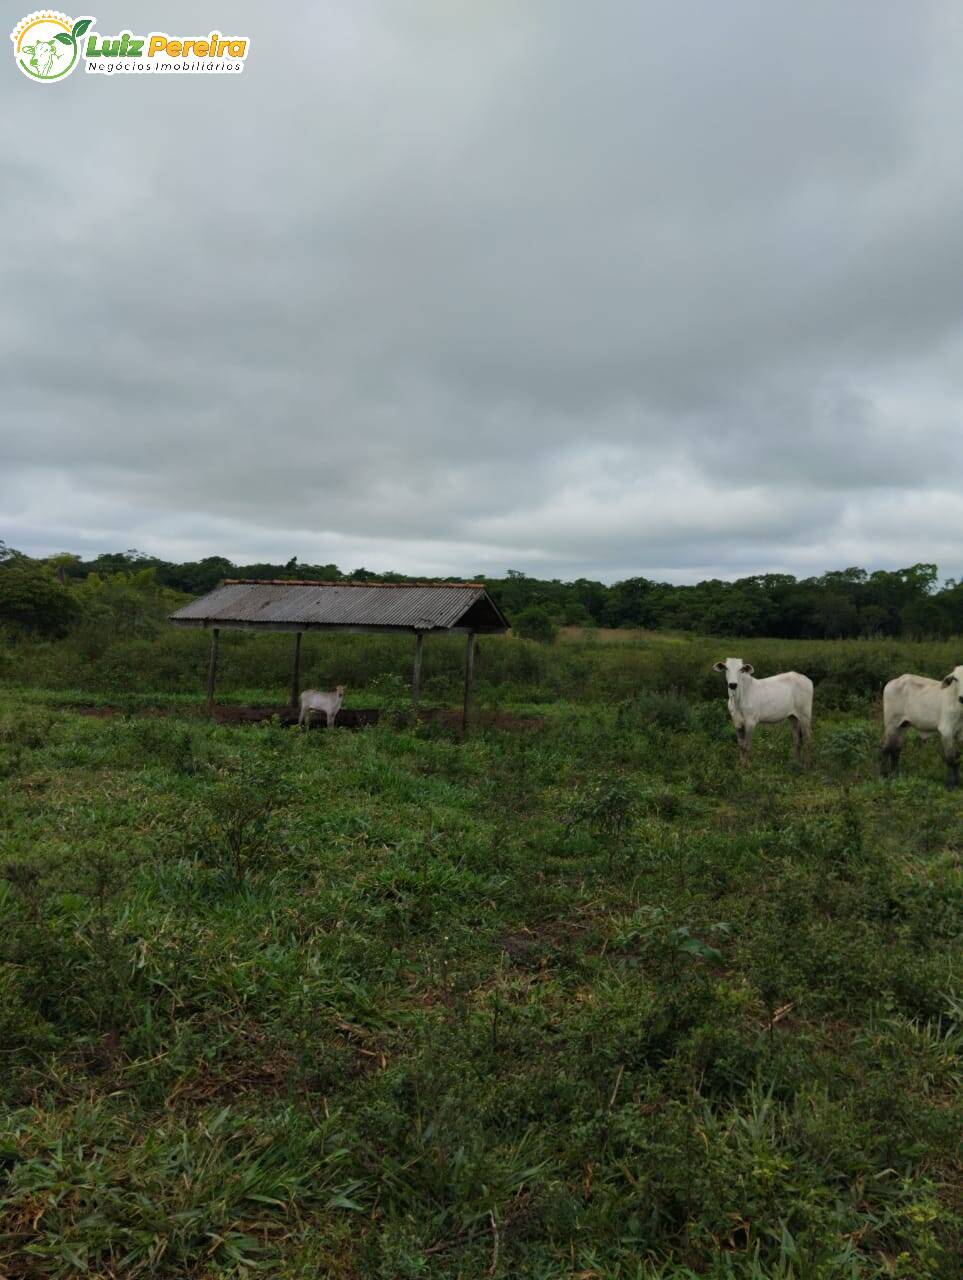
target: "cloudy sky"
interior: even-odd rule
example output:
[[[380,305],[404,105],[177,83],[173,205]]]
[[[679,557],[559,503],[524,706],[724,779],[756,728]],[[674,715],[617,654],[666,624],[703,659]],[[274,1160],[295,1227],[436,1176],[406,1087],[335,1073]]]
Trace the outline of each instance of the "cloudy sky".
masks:
[[[670,580],[937,561],[943,576],[963,574],[963,9],[957,0],[599,0],[317,0],[312,4],[98,3],[96,30],[201,35],[213,28],[252,37],[247,69],[238,77],[72,77],[55,85],[32,84],[15,69],[8,41],[0,83],[3,176],[0,182],[0,538],[32,554],[135,548],[177,560],[215,554],[464,575],[518,568],[540,576],[653,576]]]

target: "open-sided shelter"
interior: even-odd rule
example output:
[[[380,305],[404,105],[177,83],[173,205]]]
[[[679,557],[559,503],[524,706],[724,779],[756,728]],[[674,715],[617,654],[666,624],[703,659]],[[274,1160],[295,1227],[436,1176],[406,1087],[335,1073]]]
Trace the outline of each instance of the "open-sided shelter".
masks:
[[[175,626],[211,629],[211,644],[207,686],[208,708],[213,706],[220,629],[293,632],[294,638],[291,705],[297,705],[300,689],[300,654],[302,633],[314,631],[409,633],[415,641],[411,694],[415,709],[419,701],[423,641],[427,634],[463,634],[467,636],[463,712],[463,724],[467,726],[474,662],[475,637],[479,634],[502,634],[510,626],[482,583],[412,584],[233,579],[171,614],[169,619]]]

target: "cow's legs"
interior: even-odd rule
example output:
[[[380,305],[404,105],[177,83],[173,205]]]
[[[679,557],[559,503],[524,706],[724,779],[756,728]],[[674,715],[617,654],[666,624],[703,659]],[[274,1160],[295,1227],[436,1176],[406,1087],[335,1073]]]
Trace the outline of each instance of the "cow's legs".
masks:
[[[958,787],[960,779],[960,756],[958,753],[955,758],[947,760],[948,770],[948,774],[946,784],[947,789],[953,790]]]
[[[881,750],[881,771],[884,776],[893,775],[899,772],[900,757],[908,728],[907,724],[896,724],[887,727]]]
[[[326,711],[326,720],[327,728],[329,729],[333,728],[336,714],[330,711]]]
[[[954,789],[959,785],[960,777],[961,749],[954,735],[942,737],[944,752],[944,757],[948,770],[946,782],[947,789]]]
[[[743,767],[749,766],[751,747],[754,726],[750,727],[747,723],[740,728],[736,729],[740,752],[740,762]]]
[[[305,717],[305,707],[302,705],[299,712],[298,723],[298,727],[302,729]]]
[[[811,760],[811,740],[812,736],[811,723],[807,718],[797,715],[791,717],[794,737],[795,757],[798,764],[805,768],[809,767]]]

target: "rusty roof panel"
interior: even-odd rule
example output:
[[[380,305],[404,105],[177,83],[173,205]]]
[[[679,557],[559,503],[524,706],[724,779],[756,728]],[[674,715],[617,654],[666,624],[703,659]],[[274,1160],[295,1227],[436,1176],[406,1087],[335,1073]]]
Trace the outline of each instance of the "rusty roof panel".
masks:
[[[287,582],[229,581],[170,615],[174,624],[275,627],[368,627],[380,629],[445,630],[455,627],[472,606],[482,601],[482,617],[474,610],[474,629],[482,631],[505,631],[508,624],[483,587],[475,584],[431,585]]]

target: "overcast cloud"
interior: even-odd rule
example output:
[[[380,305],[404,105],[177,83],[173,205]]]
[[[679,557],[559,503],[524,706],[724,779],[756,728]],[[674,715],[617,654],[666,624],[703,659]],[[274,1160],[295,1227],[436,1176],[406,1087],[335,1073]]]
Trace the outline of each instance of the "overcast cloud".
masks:
[[[500,574],[509,566],[547,577],[647,575],[671,580],[937,561],[944,576],[963,574],[963,164],[963,11],[958,0],[664,0],[535,0],[357,0],[300,5],[147,3],[94,5],[97,31],[250,34],[249,63],[240,77],[73,76],[59,85],[33,85],[16,71],[8,44],[0,70],[0,371],[0,538],[33,554],[137,548],[169,558],[289,559],[430,574]]]

